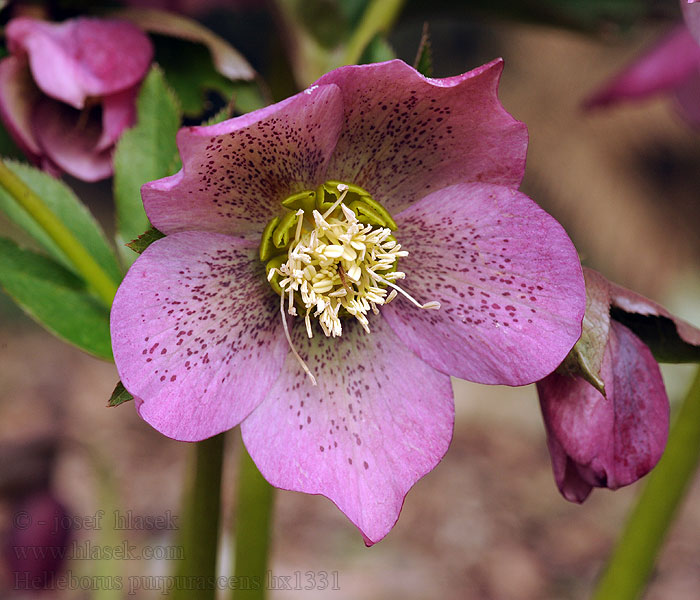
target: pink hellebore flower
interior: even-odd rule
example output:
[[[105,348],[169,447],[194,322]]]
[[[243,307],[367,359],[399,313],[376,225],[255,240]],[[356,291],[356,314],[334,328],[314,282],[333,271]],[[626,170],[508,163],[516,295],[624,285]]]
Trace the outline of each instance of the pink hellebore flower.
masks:
[[[7,25],[6,36],[11,55],[0,61],[0,117],[17,143],[32,161],[46,170],[55,173],[63,171],[87,182],[107,178],[112,172],[112,154],[114,145],[124,129],[132,125],[135,119],[135,101],[139,86],[151,62],[153,51],[151,43],[147,36],[132,24],[123,21],[79,18],[56,24],[28,18],[16,18]]]
[[[615,76],[591,97],[585,103],[589,108],[609,105],[628,100],[641,100],[660,94],[672,93],[675,97],[680,114],[692,125],[700,127],[700,5],[692,6],[681,0],[686,21],[685,25],[679,25]]]
[[[556,483],[566,499],[575,502],[583,502],[594,487],[618,488],[632,483],[650,471],[661,457],[668,434],[669,405],[659,367],[649,348],[631,329],[651,325],[657,330],[656,320],[665,320],[681,341],[689,346],[700,346],[700,330],[675,317],[659,305],[631,291],[611,283],[594,270],[584,268],[588,300],[581,341],[589,366],[600,375],[605,389],[605,396],[580,375],[553,373],[537,383]]]
[[[135,397],[140,415],[158,430],[178,440],[200,440],[240,424],[245,445],[264,477],[276,487],[328,496],[361,531],[368,545],[384,537],[396,521],[407,490],[441,460],[451,440],[455,407],[449,375],[486,383],[520,385],[542,378],[560,363],[580,335],[585,302],[582,274],[575,250],[561,226],[516,189],[523,174],[527,140],[526,127],[506,113],[496,98],[502,60],[448,79],[427,79],[399,60],[378,64],[344,67],[330,72],[305,91],[269,107],[212,126],[184,128],[177,136],[184,167],[179,173],[143,186],[144,205],[152,224],[168,236],[150,245],[130,269],[116,296],[111,321],[114,355],[123,384]]]

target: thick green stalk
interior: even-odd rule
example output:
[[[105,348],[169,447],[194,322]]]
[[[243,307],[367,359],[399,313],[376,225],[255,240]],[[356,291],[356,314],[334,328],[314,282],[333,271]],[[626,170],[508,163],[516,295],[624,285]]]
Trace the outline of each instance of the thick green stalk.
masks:
[[[170,597],[174,600],[214,600],[217,594],[216,578],[221,489],[221,477],[223,461],[224,433],[194,444],[194,457],[189,466],[194,469],[187,486],[180,536],[180,542],[184,557],[178,565],[176,574],[180,581],[193,583],[185,585],[175,585]]]
[[[342,65],[356,64],[367,46],[378,33],[388,33],[401,12],[406,0],[372,0],[365,11],[361,20],[351,37],[345,49],[342,60]]]
[[[663,457],[650,475],[634,509],[630,515],[616,547],[598,584],[593,600],[635,600],[640,597],[646,586],[662,543],[696,471],[700,457],[700,368],[672,427]]]
[[[235,559],[234,574],[237,579],[239,589],[233,591],[233,600],[263,600],[266,596],[266,589],[271,526],[271,519],[274,496],[274,490],[261,475],[242,443],[239,469],[235,532]]]
[[[110,307],[117,289],[117,284],[104,271],[82,244],[45,204],[41,198],[36,194],[0,159],[0,184],[14,199],[44,230],[73,263],[78,271],[107,307]]]

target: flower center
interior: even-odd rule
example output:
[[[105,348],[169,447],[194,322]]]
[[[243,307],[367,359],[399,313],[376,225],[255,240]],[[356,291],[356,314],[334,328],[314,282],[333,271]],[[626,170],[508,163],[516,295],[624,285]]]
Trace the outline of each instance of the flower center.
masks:
[[[397,270],[398,259],[409,255],[392,235],[397,226],[390,214],[361,187],[336,181],[328,181],[315,190],[294,194],[281,203],[289,211],[283,216],[273,218],[266,226],[261,239],[260,258],[266,265],[267,278],[271,286],[281,297],[280,308],[286,337],[294,354],[315,385],[315,379],[292,345],[285,313],[295,316],[303,313],[309,339],[313,336],[311,318],[317,318],[325,336],[334,337],[342,335],[341,317],[354,317],[369,334],[370,330],[367,316],[370,310],[376,314],[378,307],[391,301],[400,293],[421,309],[439,309],[439,302],[419,303],[395,283],[406,275]]]

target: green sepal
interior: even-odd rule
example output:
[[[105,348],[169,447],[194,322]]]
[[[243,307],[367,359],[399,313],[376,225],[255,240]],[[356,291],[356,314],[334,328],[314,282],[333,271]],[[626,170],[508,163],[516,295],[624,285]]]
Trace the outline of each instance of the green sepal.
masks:
[[[295,212],[289,212],[284,215],[273,232],[272,237],[272,242],[276,248],[283,249],[287,247],[291,240],[291,233],[297,223],[298,217]]]
[[[120,380],[115,387],[107,404],[108,407],[115,407],[127,402],[133,400],[134,398],[126,389]]]
[[[274,246],[272,239],[273,232],[279,222],[279,217],[276,216],[268,222],[262,234],[259,250],[259,255],[261,262],[265,262],[271,258],[278,251]]]
[[[153,227],[125,245],[138,254],[142,254],[144,250],[154,242],[166,236],[164,234],[154,227]]]
[[[556,373],[567,376],[579,376],[591,385],[605,397],[606,393],[604,382],[597,367],[591,362],[589,353],[586,349],[586,342],[582,337],[575,345],[556,370]]]

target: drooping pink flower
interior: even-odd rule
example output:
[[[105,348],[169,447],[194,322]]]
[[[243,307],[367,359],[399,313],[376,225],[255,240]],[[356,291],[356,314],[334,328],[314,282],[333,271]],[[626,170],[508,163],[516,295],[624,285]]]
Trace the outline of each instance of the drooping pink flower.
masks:
[[[54,589],[56,580],[62,571],[69,553],[69,546],[71,539],[71,529],[67,525],[71,523],[71,517],[64,506],[50,491],[42,490],[31,494],[14,504],[12,528],[3,546],[2,555],[9,573],[14,589],[32,592]]]
[[[134,395],[140,415],[160,432],[180,440],[199,440],[241,424],[244,444],[265,478],[276,487],[327,496],[350,518],[370,545],[383,537],[395,523],[407,491],[443,458],[452,436],[454,406],[449,374],[483,383],[521,385],[542,378],[561,362],[580,335],[586,299],[576,251],[560,225],[517,189],[523,174],[527,139],[525,126],[511,117],[496,99],[501,60],[448,79],[426,79],[400,60],[333,70],[305,91],[274,105],[213,126],[184,128],[177,136],[184,167],[178,174],[143,186],[144,206],[153,225],[168,235],[149,246],[130,269],[116,296],[111,317],[114,356],[124,386]]]
[[[693,125],[700,127],[700,6],[688,6],[685,1],[681,0],[686,18],[686,23],[677,26],[619,73],[615,75],[586,101],[586,106],[590,108],[612,105],[629,100],[643,100],[661,94],[670,94],[674,96],[678,110],[683,118]]]
[[[59,24],[21,17],[9,22],[6,29],[7,42],[11,55],[0,61],[0,117],[10,133],[29,159],[52,173],[66,172],[80,179],[94,181],[108,177],[112,172],[112,154],[115,143],[124,129],[132,125],[135,119],[135,101],[139,86],[149,67],[153,53],[151,42],[143,32],[128,22],[79,17]]]
[[[700,346],[700,330],[677,318],[657,304],[631,291],[611,283],[594,270],[584,268],[588,301],[581,342],[588,370],[598,373],[604,385],[605,396],[580,374],[552,373],[537,384],[556,483],[565,499],[583,503],[594,487],[618,488],[632,483],[650,471],[659,460],[665,447],[668,431],[669,404],[659,367],[649,348],[632,330],[662,332],[664,327],[685,344],[688,348]]]

